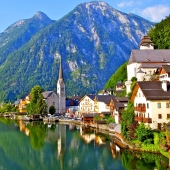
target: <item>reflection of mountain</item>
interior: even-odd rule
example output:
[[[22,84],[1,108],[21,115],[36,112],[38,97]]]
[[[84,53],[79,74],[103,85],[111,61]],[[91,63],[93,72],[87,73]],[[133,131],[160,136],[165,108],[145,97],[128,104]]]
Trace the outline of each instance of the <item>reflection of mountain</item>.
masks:
[[[106,169],[106,170],[111,169],[119,170],[130,169],[139,169],[140,165],[143,169],[146,167],[153,170],[155,166],[158,170],[162,166],[165,170],[168,163],[168,159],[160,155],[144,153],[140,154],[121,150],[120,154],[122,154],[123,166],[120,157],[113,158],[109,148],[110,141],[105,140],[105,145],[94,145],[94,142],[90,142],[89,144],[85,143],[80,135],[80,131],[76,129],[70,131],[69,126],[58,124],[52,128],[47,128],[47,125],[40,124],[30,125],[25,126],[30,129],[30,135],[29,137],[24,134],[20,132],[20,128],[15,124],[10,124],[6,125],[0,122],[0,169],[11,170],[38,170],[36,169],[45,170],[52,170],[57,169],[69,170]],[[42,146],[37,150],[33,149],[30,143],[30,139],[34,141],[36,146]],[[86,129],[83,129],[82,133],[90,133],[92,132]],[[105,135],[95,134],[104,139],[106,139]],[[113,145],[112,147],[115,153],[115,148]],[[42,137],[36,135],[38,134],[42,135]],[[41,145],[42,143],[43,140],[43,145]]]

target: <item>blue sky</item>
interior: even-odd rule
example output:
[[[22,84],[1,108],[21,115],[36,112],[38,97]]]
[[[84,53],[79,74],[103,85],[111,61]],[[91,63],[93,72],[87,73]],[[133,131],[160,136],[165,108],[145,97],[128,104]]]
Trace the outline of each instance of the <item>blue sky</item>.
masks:
[[[26,19],[30,18],[38,11],[44,12],[48,17],[54,20],[57,20],[61,18],[73,9],[78,5],[83,2],[92,2],[88,0],[14,0],[0,0],[0,32],[2,32],[9,26],[15,22],[22,19]],[[170,14],[170,0],[102,0],[107,3],[114,8],[123,12],[128,13],[130,12],[140,16],[151,21],[158,22],[160,21]]]

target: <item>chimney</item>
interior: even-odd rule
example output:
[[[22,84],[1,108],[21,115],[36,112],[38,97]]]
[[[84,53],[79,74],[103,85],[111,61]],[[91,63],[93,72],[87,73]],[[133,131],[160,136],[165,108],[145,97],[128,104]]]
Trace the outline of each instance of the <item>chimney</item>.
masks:
[[[167,81],[165,80],[163,81],[162,82],[162,89],[165,91],[167,91]]]

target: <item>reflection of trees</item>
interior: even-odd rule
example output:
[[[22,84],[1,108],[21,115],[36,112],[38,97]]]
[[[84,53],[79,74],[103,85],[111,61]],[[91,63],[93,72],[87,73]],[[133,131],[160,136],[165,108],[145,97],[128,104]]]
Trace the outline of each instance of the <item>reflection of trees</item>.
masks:
[[[29,123],[28,125],[29,126],[27,126],[30,131],[30,135],[29,135],[30,137],[31,145],[34,149],[39,150],[41,149],[44,143],[44,138],[45,140],[46,134],[47,126],[46,126],[41,123],[36,123],[38,124],[34,124],[32,127]]]
[[[161,170],[166,170],[168,166],[168,158],[165,157],[159,154],[153,154],[145,152],[139,152],[141,153],[136,152],[132,152],[127,150],[123,150],[122,154],[122,158],[123,166],[128,170],[136,169],[137,170],[141,170],[148,169],[146,170],[153,169],[153,167],[156,167],[156,169]]]

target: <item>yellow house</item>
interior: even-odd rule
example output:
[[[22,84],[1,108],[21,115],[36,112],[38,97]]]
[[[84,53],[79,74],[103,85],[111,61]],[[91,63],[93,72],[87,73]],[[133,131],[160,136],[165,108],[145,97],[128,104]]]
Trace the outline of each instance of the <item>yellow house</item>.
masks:
[[[19,108],[19,112],[27,112],[26,109],[27,104],[31,103],[30,102],[30,95],[28,95],[28,97],[27,95],[25,99],[21,99],[19,105],[18,110]]]

